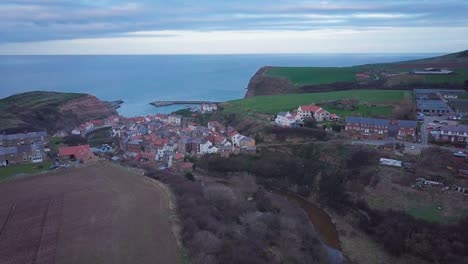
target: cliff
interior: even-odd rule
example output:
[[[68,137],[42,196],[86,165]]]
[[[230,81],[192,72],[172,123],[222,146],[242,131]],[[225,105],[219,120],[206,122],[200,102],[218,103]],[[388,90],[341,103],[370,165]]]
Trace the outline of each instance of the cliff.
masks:
[[[286,93],[295,93],[295,88],[292,82],[286,78],[282,78],[272,77],[264,74],[272,67],[265,66],[258,70],[256,74],[252,77],[248,85],[247,92],[245,96],[246,98],[255,96],[264,95],[270,95]]]
[[[466,89],[468,86],[468,50],[466,51],[431,58],[393,63],[375,64],[347,67],[274,67],[266,66],[261,68],[251,79],[249,83],[245,98],[262,95],[271,95],[293,93],[300,93],[323,92],[354,89],[409,89],[425,87],[456,89]],[[412,75],[408,69],[423,69],[428,67],[439,68],[445,68],[456,69],[454,74],[443,76],[432,76]],[[366,79],[358,79],[355,75],[359,73],[364,73],[369,77]],[[399,74],[406,71],[410,74]]]
[[[31,130],[41,130],[46,129],[49,133],[53,133],[59,130],[69,130],[89,120],[101,118],[117,114],[116,110],[108,103],[101,101],[95,97],[90,95],[74,93],[63,93],[35,91],[25,93],[17,94],[0,100],[0,131],[6,131],[17,132]]]

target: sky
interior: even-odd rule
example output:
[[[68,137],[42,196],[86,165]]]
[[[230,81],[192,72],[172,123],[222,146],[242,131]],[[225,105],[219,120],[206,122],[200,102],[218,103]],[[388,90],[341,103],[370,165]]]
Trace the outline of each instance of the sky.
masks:
[[[298,53],[412,53],[453,52],[468,49],[468,0],[406,0],[386,1],[382,0],[312,1],[290,0],[151,0],[134,1],[120,0],[0,0],[0,54],[219,54]]]

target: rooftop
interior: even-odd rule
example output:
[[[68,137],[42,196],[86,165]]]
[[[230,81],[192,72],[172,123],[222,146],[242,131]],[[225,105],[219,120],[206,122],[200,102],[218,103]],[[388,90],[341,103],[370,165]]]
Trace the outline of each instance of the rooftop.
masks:
[[[383,119],[372,118],[358,117],[350,116],[346,118],[346,123],[355,123],[372,125],[379,126],[388,126],[389,124],[389,120]]]

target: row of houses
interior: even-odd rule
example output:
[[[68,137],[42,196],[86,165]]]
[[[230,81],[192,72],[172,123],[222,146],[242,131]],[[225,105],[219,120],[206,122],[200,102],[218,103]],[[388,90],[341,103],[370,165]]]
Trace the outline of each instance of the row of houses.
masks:
[[[385,140],[391,138],[404,141],[409,141],[416,142],[417,125],[417,121],[405,120],[392,120],[373,118],[357,117],[351,116],[346,118],[345,132],[349,137],[357,139]]]
[[[439,131],[435,131],[431,132],[433,139],[438,142],[443,142],[455,144],[460,144],[464,145],[468,144],[468,126],[464,125],[448,125],[441,127]]]
[[[45,146],[47,142],[47,133],[44,131],[37,132],[33,132],[12,134],[0,134],[0,166],[5,166],[17,164],[40,163],[44,161],[45,157]]]
[[[286,127],[294,127],[298,126],[303,123],[306,118],[312,118],[319,122],[326,121],[336,121],[340,119],[336,114],[332,114],[324,109],[318,106],[314,105],[305,105],[303,106],[299,106],[295,113],[286,112],[282,112],[278,113],[275,119],[275,124]]]

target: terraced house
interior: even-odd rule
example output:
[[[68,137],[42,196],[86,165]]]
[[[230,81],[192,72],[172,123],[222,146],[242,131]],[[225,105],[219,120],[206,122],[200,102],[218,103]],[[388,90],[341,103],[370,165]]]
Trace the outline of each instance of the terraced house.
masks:
[[[462,125],[448,125],[443,127],[442,127],[440,131],[440,134],[435,136],[435,140],[437,141],[448,142],[455,144],[467,144],[468,142],[468,126]]]
[[[13,164],[17,164],[38,163],[43,162],[45,157],[44,146],[47,139],[47,133],[43,131],[39,132],[35,132],[12,134],[6,134],[0,135],[0,166],[5,166]]]
[[[416,139],[417,122],[409,120],[392,120],[372,118],[356,117],[346,117],[345,133],[349,136],[356,139],[360,139],[383,140],[391,138],[404,141],[415,141]]]

